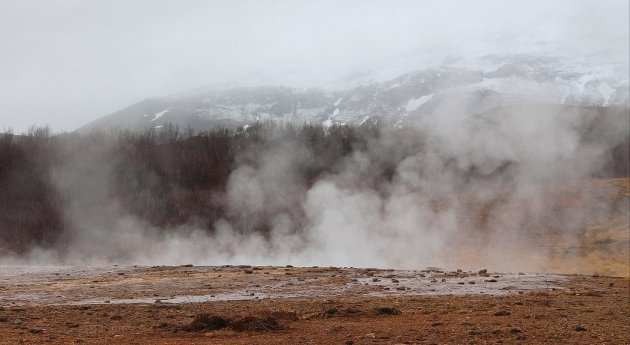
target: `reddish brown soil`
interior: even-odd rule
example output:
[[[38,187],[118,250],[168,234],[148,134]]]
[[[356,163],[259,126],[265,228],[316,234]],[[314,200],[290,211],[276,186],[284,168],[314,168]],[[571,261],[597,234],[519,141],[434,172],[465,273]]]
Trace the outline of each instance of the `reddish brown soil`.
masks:
[[[167,303],[76,305],[52,305],[48,302],[5,303],[0,312],[0,344],[37,344],[42,343],[65,344],[349,344],[438,344],[446,343],[489,344],[505,343],[534,344],[560,343],[565,344],[628,344],[630,340],[629,279],[625,278],[571,276],[563,280],[559,289],[542,287],[537,291],[491,296],[482,294],[466,295],[417,296],[407,295],[366,296],[356,293],[309,297],[171,304]],[[244,317],[271,317],[281,325],[281,330],[264,329],[241,331],[230,328],[190,333],[186,329],[199,313],[222,317],[232,322]],[[240,273],[221,275],[222,283],[233,284],[256,281],[264,276],[257,271],[253,274],[239,268]],[[307,280],[331,271],[294,268],[283,279]],[[350,270],[345,274],[384,277],[392,271],[366,270]],[[448,278],[466,281],[484,278],[473,274],[463,278]],[[392,308],[390,314],[379,312],[380,307]],[[172,269],[173,277],[181,273],[181,269]]]

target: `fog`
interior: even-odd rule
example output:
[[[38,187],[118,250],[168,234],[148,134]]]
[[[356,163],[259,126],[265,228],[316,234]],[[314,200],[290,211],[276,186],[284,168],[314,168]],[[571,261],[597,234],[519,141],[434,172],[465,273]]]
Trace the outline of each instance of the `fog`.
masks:
[[[371,137],[364,148],[356,147],[328,172],[308,182],[299,168],[305,161],[321,159],[313,148],[295,141],[280,140],[251,152],[241,151],[224,190],[208,198],[225,206],[225,211],[218,220],[208,224],[205,218],[191,218],[179,226],[159,227],[122,206],[122,200],[111,199],[115,170],[121,166],[107,151],[107,145],[86,146],[54,169],[55,190],[61,195],[64,223],[68,233],[53,247],[35,247],[18,255],[6,253],[0,260],[4,264],[169,264],[221,265],[227,264],[284,265],[322,265],[419,269],[429,266],[474,268],[485,267],[507,271],[559,271],[565,273],[600,273],[624,275],[626,270],[591,262],[585,264],[583,254],[564,252],[562,266],[554,262],[553,248],[561,248],[568,243],[582,243],[588,228],[627,226],[628,198],[593,187],[593,178],[601,174],[613,148],[626,144],[629,131],[627,109],[612,115],[602,116],[595,112],[557,106],[514,107],[476,117],[460,116],[476,99],[463,98],[440,109],[417,127],[406,129],[385,129],[379,137]],[[383,162],[391,162],[394,168],[391,178],[383,178]],[[618,255],[614,246],[604,255]],[[142,178],[151,179],[150,171]]]
[[[30,124],[49,124],[56,130],[73,130],[90,121],[146,98],[163,96],[209,85],[247,85],[278,84],[302,87],[313,86],[334,87],[337,80],[356,71],[385,69],[394,65],[402,69],[418,69],[454,56],[474,57],[487,54],[524,53],[578,57],[597,63],[628,63],[628,1],[567,1],[322,1],[106,1],[102,2],[6,0],[0,3],[0,95],[2,102],[0,113],[0,128],[23,132]]]

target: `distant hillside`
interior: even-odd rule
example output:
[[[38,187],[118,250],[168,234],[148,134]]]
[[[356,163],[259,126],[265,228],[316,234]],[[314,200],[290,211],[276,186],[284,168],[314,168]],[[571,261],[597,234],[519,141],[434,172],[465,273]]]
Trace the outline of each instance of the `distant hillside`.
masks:
[[[411,72],[389,80],[376,81],[372,79],[358,80],[343,85],[353,85],[342,89],[331,90],[282,87],[240,87],[224,89],[202,89],[177,95],[145,100],[83,126],[80,131],[96,129],[128,129],[140,131],[149,128],[159,129],[168,123],[184,128],[190,127],[197,130],[206,130],[219,127],[234,129],[252,124],[258,121],[268,121],[299,124],[308,123],[330,126],[334,124],[361,124],[367,121],[380,120],[397,127],[415,124],[428,114],[452,111],[460,111],[473,114],[504,106],[539,103],[596,106],[600,107],[627,106],[629,102],[628,76],[600,70],[595,66],[579,65],[556,58],[518,55],[514,56],[487,56],[467,64],[453,63]]]

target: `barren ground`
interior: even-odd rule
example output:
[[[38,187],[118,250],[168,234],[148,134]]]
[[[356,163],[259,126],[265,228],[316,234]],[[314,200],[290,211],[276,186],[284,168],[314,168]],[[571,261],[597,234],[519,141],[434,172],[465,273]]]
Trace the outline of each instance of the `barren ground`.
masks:
[[[0,343],[127,344],[265,344],[276,343],[333,344],[544,343],[591,343],[626,344],[630,342],[629,279],[625,278],[517,273],[512,274],[446,271],[436,268],[418,271],[410,271],[325,267],[304,268],[231,266],[217,267],[117,267],[78,268],[74,267],[6,267],[0,267]],[[193,321],[200,314],[221,317],[226,323]]]

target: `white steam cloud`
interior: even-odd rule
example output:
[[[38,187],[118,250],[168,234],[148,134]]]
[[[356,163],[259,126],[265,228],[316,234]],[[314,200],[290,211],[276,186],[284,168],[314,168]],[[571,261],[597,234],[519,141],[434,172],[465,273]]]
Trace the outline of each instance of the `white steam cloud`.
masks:
[[[601,169],[611,148],[623,142],[628,135],[628,116],[597,117],[597,112],[579,112],[572,108],[547,106],[515,107],[474,116],[463,115],[469,103],[462,101],[437,111],[415,128],[385,131],[363,149],[355,149],[341,165],[312,183],[306,182],[298,171],[301,162],[317,159],[308,148],[291,142],[283,142],[264,149],[253,164],[241,163],[231,174],[225,195],[211,197],[227,205],[226,217],[212,225],[214,235],[203,230],[203,220],[194,220],[176,229],[159,229],[114,204],[105,209],[93,207],[91,201],[107,193],[111,162],[95,162],[93,152],[84,152],[69,166],[57,172],[58,187],[67,198],[66,221],[75,231],[66,244],[55,250],[38,249],[20,258],[5,258],[4,262],[24,262],[76,264],[129,263],[140,264],[192,264],[320,265],[409,268],[440,266],[475,268],[484,265],[507,270],[547,270],[545,252],[531,235],[543,227],[559,229],[567,236],[618,211],[606,198],[593,207],[578,206],[554,209],[549,190],[571,183],[578,186],[589,179]],[[377,162],[395,163],[392,180],[378,179]],[[596,140],[584,141],[585,132],[596,122],[601,131]],[[268,219],[270,230],[265,234],[252,230],[263,219]],[[587,191],[578,187],[573,192],[580,196]]]

